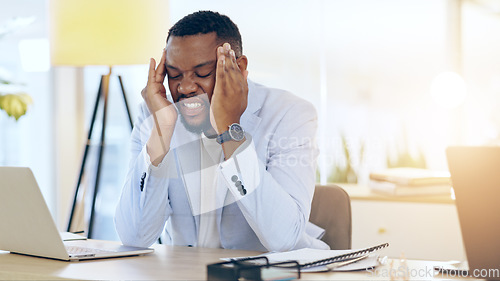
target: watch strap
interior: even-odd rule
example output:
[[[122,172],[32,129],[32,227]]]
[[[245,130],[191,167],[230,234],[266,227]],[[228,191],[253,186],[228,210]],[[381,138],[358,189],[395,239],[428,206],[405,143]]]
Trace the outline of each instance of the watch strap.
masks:
[[[228,130],[217,136],[216,139],[217,143],[221,144],[223,143],[231,140],[240,141],[245,138],[244,137],[244,131],[240,124],[236,123],[234,123],[230,125]]]
[[[226,131],[216,137],[216,142],[220,144],[221,144],[230,140],[232,140],[232,139],[229,133],[229,130]]]

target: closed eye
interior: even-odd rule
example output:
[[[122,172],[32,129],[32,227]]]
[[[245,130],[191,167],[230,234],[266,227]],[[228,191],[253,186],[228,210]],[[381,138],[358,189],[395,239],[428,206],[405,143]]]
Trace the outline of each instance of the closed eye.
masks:
[[[171,79],[177,79],[181,77],[181,74],[174,76],[168,75],[168,78]]]
[[[205,75],[203,75],[196,73],[196,76],[200,78],[205,78],[209,77],[212,73],[212,72],[209,73]]]

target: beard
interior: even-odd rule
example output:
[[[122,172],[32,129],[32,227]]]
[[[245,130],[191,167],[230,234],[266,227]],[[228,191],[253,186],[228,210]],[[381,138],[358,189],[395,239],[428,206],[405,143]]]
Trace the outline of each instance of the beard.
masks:
[[[213,130],[212,125],[211,127],[209,112],[206,112],[208,113],[203,115],[205,115],[202,122],[197,124],[193,124],[188,121],[182,114],[180,114],[181,122],[185,127],[187,130],[193,133],[197,133],[199,134]]]
[[[200,134],[203,133],[208,137],[216,136],[216,133],[211,124],[210,119],[210,103],[207,94],[202,94],[194,96],[188,97],[183,95],[178,98],[176,102],[176,107],[179,109],[180,113],[181,122],[189,132]],[[186,103],[194,103],[201,104],[202,108],[201,112],[195,115],[188,113],[190,111],[185,106]]]

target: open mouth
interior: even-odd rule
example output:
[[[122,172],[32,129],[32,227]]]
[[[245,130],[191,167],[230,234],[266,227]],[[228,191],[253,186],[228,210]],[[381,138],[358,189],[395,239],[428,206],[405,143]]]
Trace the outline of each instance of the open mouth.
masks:
[[[204,99],[199,96],[192,97],[184,99],[183,99],[178,102],[178,107],[181,112],[184,116],[195,116],[199,115],[203,111],[206,106],[206,103]]]

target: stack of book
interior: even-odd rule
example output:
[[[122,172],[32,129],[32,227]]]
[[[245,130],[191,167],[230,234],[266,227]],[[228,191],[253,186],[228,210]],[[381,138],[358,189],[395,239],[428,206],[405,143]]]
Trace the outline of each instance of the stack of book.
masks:
[[[434,195],[449,195],[451,192],[451,181],[449,171],[438,171],[426,169],[412,168],[391,168],[383,171],[370,173],[370,177],[369,186],[372,191],[379,193],[396,196]]]

